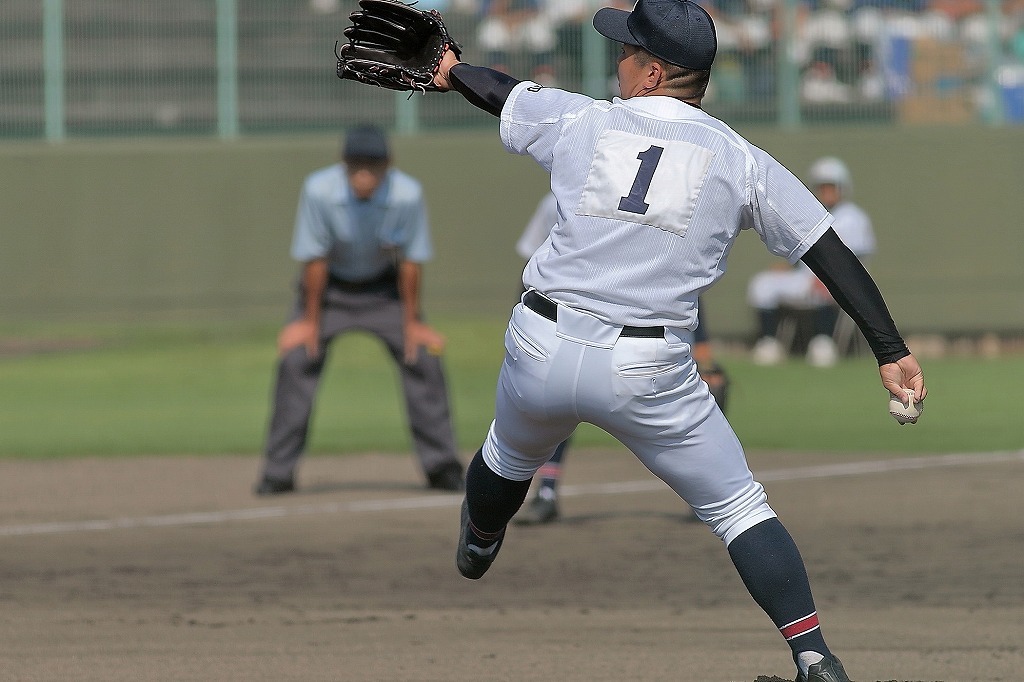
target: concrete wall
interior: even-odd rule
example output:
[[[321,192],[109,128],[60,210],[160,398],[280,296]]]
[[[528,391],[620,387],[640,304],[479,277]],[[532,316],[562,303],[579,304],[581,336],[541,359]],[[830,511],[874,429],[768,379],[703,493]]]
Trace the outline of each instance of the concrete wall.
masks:
[[[0,320],[196,318],[215,316],[278,320],[284,315],[297,267],[287,257],[297,194],[305,173],[335,160],[336,137],[251,139],[229,144],[210,140],[101,141],[0,146]],[[1024,281],[1019,207],[1024,191],[1024,128],[870,128],[810,129],[794,133],[748,128],[740,131],[801,175],[817,155],[834,154],[844,157],[854,174],[855,198],[873,216],[880,247],[871,267],[903,332],[1024,330]],[[530,160],[505,154],[494,130],[394,138],[397,165],[421,178],[427,189],[437,256],[426,272],[426,302],[430,314],[504,314],[516,295],[521,265],[512,247],[548,180]],[[708,296],[708,317],[713,333],[735,336],[750,333],[754,324],[743,295],[749,275],[772,261],[754,234],[743,234],[732,256],[728,274]]]

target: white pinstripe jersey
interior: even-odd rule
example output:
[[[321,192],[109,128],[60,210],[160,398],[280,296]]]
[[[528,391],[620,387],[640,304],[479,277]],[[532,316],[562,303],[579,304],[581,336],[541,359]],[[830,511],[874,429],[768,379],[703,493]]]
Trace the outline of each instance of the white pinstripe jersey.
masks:
[[[514,87],[502,111],[500,127],[502,140],[508,151],[530,155],[551,174],[551,188],[558,203],[558,224],[525,267],[523,283],[566,305],[588,312],[611,324],[695,328],[697,296],[725,272],[727,256],[741,229],[754,228],[771,252],[795,262],[831,225],[833,218],[797,178],[767,153],[752,145],[721,121],[674,98],[659,96],[602,101],[526,81]]]

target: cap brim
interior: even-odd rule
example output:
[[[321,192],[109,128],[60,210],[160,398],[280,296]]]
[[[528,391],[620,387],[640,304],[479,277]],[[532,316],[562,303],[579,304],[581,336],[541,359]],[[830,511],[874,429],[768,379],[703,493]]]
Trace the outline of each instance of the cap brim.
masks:
[[[627,22],[630,12],[613,8],[602,8],[594,15],[593,24],[596,30],[604,36],[616,42],[639,46],[639,42],[635,39],[628,29]]]

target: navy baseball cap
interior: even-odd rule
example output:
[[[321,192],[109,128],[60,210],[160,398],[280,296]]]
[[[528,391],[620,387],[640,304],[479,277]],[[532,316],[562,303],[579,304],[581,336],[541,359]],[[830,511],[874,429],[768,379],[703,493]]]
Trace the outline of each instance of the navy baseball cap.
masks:
[[[365,125],[351,129],[346,136],[342,150],[342,156],[346,159],[373,159],[386,160],[390,158],[390,154],[386,135],[380,128],[370,125]]]
[[[675,65],[699,71],[711,70],[717,49],[717,38],[713,22],[709,14],[698,4],[689,0],[638,0],[632,11],[603,8],[596,13],[593,20],[594,27],[604,36],[614,41],[640,47],[655,56]]]

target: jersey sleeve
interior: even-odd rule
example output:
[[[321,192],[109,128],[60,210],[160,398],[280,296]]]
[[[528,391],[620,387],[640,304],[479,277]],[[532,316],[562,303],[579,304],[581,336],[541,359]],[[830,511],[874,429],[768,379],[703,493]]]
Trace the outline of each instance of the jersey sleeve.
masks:
[[[449,70],[449,77],[455,90],[464,96],[470,103],[484,111],[495,116],[499,116],[512,90],[520,81],[504,73],[484,67],[475,66],[464,63],[458,63]]]
[[[553,150],[565,126],[576,119],[581,112],[594,104],[595,100],[580,94],[572,93],[554,88],[547,88],[530,81],[523,81],[512,90],[501,113],[500,133],[503,144],[510,152],[533,157],[546,171],[551,172]]]
[[[331,231],[321,206],[319,202],[311,180],[307,180],[301,191],[296,216],[290,255],[298,262],[307,262],[326,257],[330,249],[332,241]]]
[[[807,187],[780,163],[763,151],[755,148],[754,181],[752,212],[752,226],[772,253],[794,263],[833,225],[834,218],[821,204]]]

